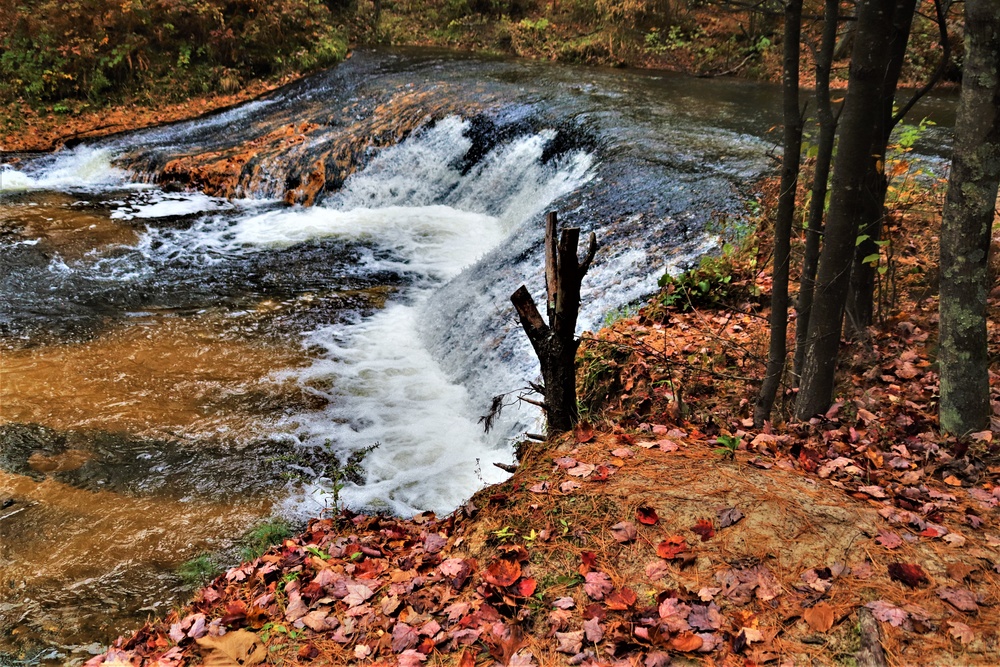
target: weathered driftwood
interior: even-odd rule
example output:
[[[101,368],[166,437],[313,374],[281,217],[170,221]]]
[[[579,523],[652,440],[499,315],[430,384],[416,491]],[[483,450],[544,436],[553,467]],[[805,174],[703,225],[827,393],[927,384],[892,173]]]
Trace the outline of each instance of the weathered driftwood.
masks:
[[[523,285],[510,296],[521,323],[539,359],[544,385],[537,388],[545,398],[541,406],[546,414],[548,435],[571,430],[578,420],[575,384],[575,357],[579,342],[574,335],[580,306],[580,292],[582,280],[589,268],[597,249],[596,234],[590,233],[587,251],[583,261],[578,260],[579,228],[565,228],[557,238],[557,217],[555,212],[550,212],[547,217],[545,241],[545,272],[547,296],[547,324],[543,319],[527,288]]]
[[[881,642],[879,625],[869,608],[861,607],[858,611],[858,621],[861,643],[861,647],[855,656],[858,667],[886,667],[886,658]]]

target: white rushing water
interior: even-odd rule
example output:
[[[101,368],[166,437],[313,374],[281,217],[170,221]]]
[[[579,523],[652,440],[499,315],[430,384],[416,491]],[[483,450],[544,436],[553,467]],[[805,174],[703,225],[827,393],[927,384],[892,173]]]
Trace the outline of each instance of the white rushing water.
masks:
[[[187,266],[210,273],[233,259],[319,241],[340,241],[361,248],[359,261],[365,272],[391,272],[408,277],[399,297],[371,316],[303,333],[303,344],[316,361],[303,371],[276,371],[277,379],[292,377],[310,392],[326,400],[327,408],[288,416],[278,434],[305,447],[330,447],[341,456],[379,444],[364,460],[365,484],[347,484],[339,493],[347,505],[358,509],[380,509],[406,515],[426,508],[442,513],[452,510],[482,486],[508,476],[492,463],[512,461],[512,449],[505,433],[486,435],[477,420],[485,407],[470,400],[468,389],[442,368],[428,348],[429,296],[498,246],[529,219],[539,218],[556,199],[578,188],[592,176],[592,156],[579,150],[542,164],[543,150],[556,134],[551,131],[523,135],[497,147],[463,174],[462,160],[471,147],[467,121],[451,116],[380,152],[339,191],[312,208],[278,207],[264,200],[227,201],[194,192],[168,193],[154,187],[127,184],[127,175],[112,166],[113,151],[81,147],[63,154],[41,169],[5,172],[4,189],[113,191],[111,219],[147,225],[135,248],[147,263],[135,267],[135,252],[92,261],[89,269],[100,280],[141,280],[163,267]],[[285,502],[288,513],[314,515],[329,503],[332,480],[320,478]],[[65,274],[84,269],[84,262],[68,263],[55,256],[49,270]],[[187,215],[186,224],[157,225],[157,220]],[[498,371],[498,379],[517,375]]]

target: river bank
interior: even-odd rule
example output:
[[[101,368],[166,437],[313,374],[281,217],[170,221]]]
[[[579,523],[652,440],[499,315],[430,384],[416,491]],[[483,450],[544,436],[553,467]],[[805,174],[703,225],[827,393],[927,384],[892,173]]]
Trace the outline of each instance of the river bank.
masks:
[[[340,9],[325,15],[319,27],[311,22],[309,30],[332,31],[339,43],[335,53],[301,59],[304,63],[335,62],[347,54],[339,39],[355,48],[381,45],[434,47],[582,65],[660,70],[700,77],[728,77],[767,82],[780,82],[781,16],[765,9],[721,8],[695,3],[678,8],[641,1],[617,7],[603,2],[555,3],[494,2],[489,8],[466,2],[400,0],[390,3],[360,4],[353,10]],[[50,151],[65,144],[202,116],[263,95],[316,70],[282,57],[277,46],[269,68],[282,74],[264,76],[236,65],[185,74],[181,58],[176,65],[163,64],[164,74],[123,93],[124,101],[98,97],[64,100],[33,97],[15,88],[5,91],[9,101],[0,105],[0,156],[3,152]],[[902,72],[901,87],[920,87],[936,66],[939,47],[935,24],[918,13],[913,34],[913,53]],[[809,86],[813,80],[811,49],[802,49],[802,85]],[[842,59],[834,63],[832,88],[846,87],[847,62]],[[961,24],[957,17],[949,16],[950,40],[961,45]],[[805,24],[805,41],[815,40],[820,23],[812,19]],[[947,69],[945,87],[957,74]],[[849,41],[839,54],[847,57]],[[192,88],[192,79],[197,79],[201,88]]]

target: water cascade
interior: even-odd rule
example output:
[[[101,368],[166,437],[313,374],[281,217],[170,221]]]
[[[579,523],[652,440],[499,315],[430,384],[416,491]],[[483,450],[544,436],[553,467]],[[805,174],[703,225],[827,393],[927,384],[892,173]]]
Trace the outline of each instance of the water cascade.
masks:
[[[537,422],[537,409],[512,409],[488,436],[477,422],[493,395],[522,387],[539,372],[507,299],[522,282],[540,299],[544,212],[556,208],[566,224],[597,231],[602,247],[584,285],[582,327],[598,328],[607,313],[652,291],[662,272],[681,269],[719,247],[719,226],[741,220],[750,183],[765,169],[764,144],[747,130],[771,114],[761,87],[736,91],[683,80],[428,53],[360,53],[347,63],[261,100],[208,118],[124,135],[4,166],[0,178],[0,291],[0,340],[5,358],[0,414],[0,495],[18,514],[0,520],[1,651],[47,645],[47,660],[85,654],[87,645],[184,595],[172,569],[200,551],[223,551],[240,532],[271,512],[305,518],[330,505],[334,463],[378,443],[365,459],[363,478],[346,480],[339,496],[350,508],[401,513],[452,511],[481,486],[506,476],[493,462],[512,462],[512,440]],[[34,560],[39,552],[60,554],[49,566]]]

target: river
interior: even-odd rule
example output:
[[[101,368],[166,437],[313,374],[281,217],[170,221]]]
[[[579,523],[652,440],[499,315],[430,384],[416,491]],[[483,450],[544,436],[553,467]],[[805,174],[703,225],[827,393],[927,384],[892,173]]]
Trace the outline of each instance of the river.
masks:
[[[493,395],[521,388],[539,372],[507,298],[522,282],[543,299],[541,243],[545,211],[558,210],[564,223],[597,232],[601,248],[584,285],[581,329],[594,329],[623,306],[655,290],[657,277],[692,265],[744,225],[755,181],[773,167],[776,87],[745,82],[698,80],[663,73],[586,69],[422,50],[358,51],[348,62],[251,103],[206,118],[86,143],[51,155],[30,156],[0,167],[0,650],[0,662],[78,662],[151,614],[163,613],[190,593],[175,572],[180,564],[203,552],[226,554],[240,534],[271,515],[297,520],[329,510],[335,496],[352,509],[410,514],[424,510],[448,513],[481,487],[506,475],[492,463],[511,463],[514,438],[538,426],[537,410],[513,406],[488,436],[478,423]],[[374,444],[360,478],[339,479],[335,463]]]

